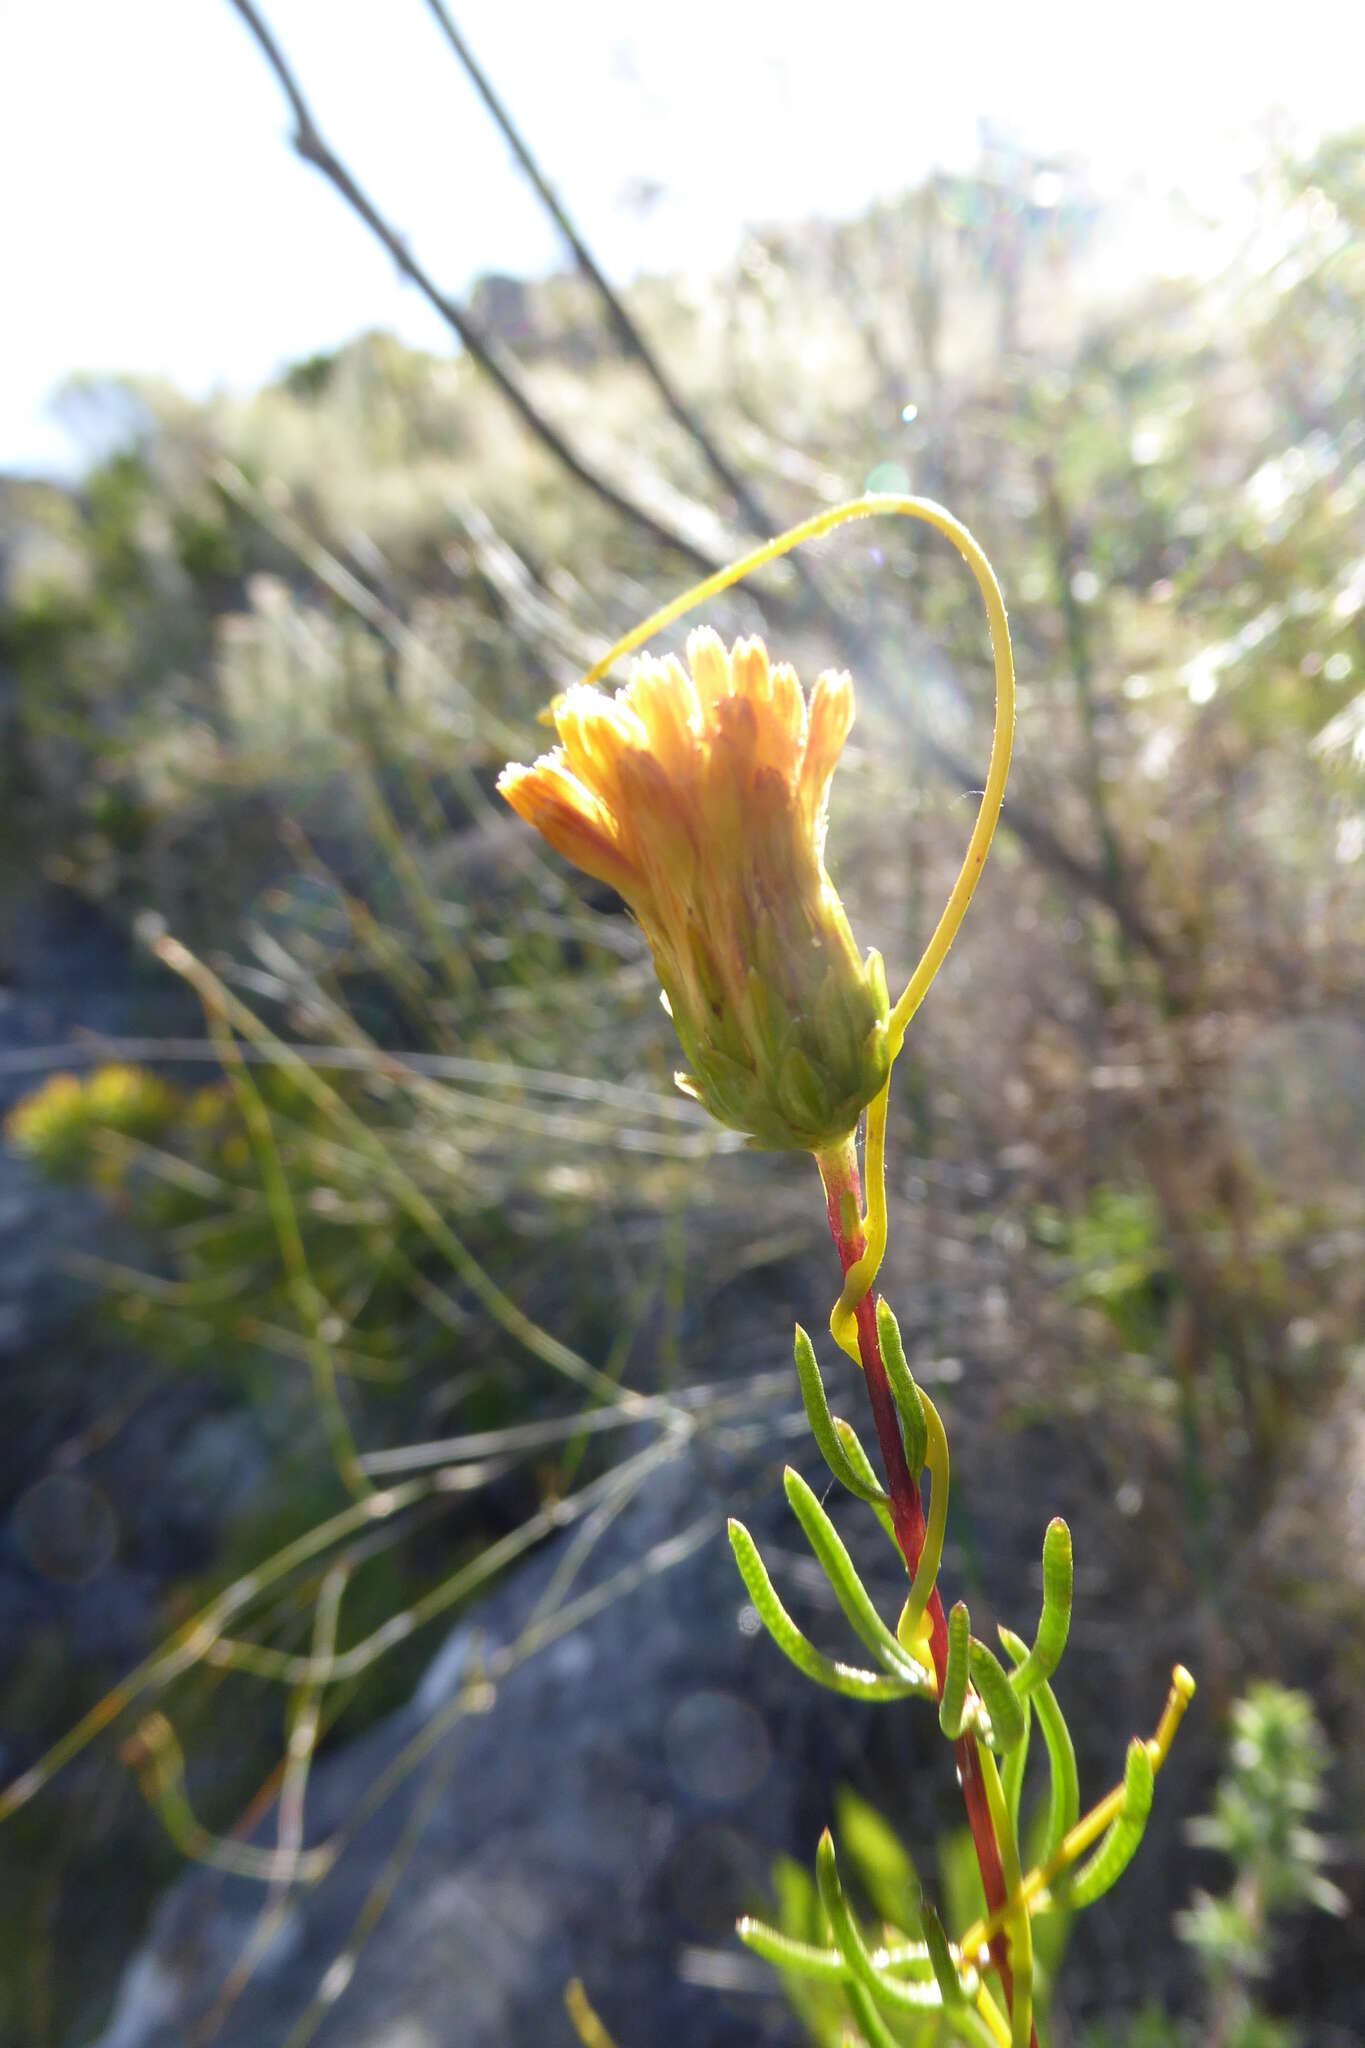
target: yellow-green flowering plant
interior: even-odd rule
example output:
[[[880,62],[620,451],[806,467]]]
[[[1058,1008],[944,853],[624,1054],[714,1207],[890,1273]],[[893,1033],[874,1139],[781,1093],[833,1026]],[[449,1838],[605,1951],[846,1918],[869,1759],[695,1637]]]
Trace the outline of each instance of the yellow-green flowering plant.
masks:
[[[1013,669],[1004,603],[989,562],[970,533],[939,505],[913,497],[869,496],[809,519],[687,592],[633,630],[552,708],[558,743],[531,766],[509,765],[498,784],[505,797],[565,858],[618,891],[643,927],[689,1067],[677,1079],[719,1119],[763,1146],[814,1155],[845,1280],[829,1323],[836,1343],[862,1369],[881,1455],[880,1478],[850,1424],[831,1413],[812,1341],[797,1327],[795,1365],[811,1433],[835,1480],[879,1519],[900,1550],[911,1584],[894,1626],[878,1615],[825,1508],[795,1470],[786,1471],[786,1497],[872,1667],[832,1661],[806,1640],[782,1605],[747,1529],[732,1520],[730,1538],[751,1602],[777,1645],[806,1676],[843,1695],[872,1702],[916,1698],[932,1704],[953,1747],[987,1913],[951,1939],[928,1901],[907,1902],[907,1925],[868,1941],[846,1898],[830,1833],[819,1842],[816,1871],[828,1942],[807,1946],[751,1919],[740,1923],[741,1939],[782,1969],[838,1982],[869,2048],[896,2048],[898,2027],[934,2013],[959,2040],[1001,2048],[1034,2044],[1032,1925],[1040,1911],[1085,1908],[1113,1885],[1138,1846],[1152,1802],[1154,1781],[1194,1687],[1178,1666],[1155,1735],[1130,1742],[1122,1782],[1082,1818],[1073,1745],[1051,1682],[1067,1642],[1072,1594],[1071,1533],[1054,1518],[1043,1541],[1043,1607],[1032,1643],[1002,1627],[1003,1662],[973,1634],[965,1603],[945,1611],[939,1580],[948,1505],[949,1454],[941,1418],[910,1372],[891,1308],[872,1291],[888,1238],[884,1165],[889,1076],[910,1022],[954,940],[983,868],[1003,799],[1014,727]],[[807,701],[796,674],[753,639],[728,649],[705,628],[689,637],[686,660],[644,658],[612,697],[595,687],[613,665],[686,612],[779,555],[850,520],[881,515],[922,519],[948,537],[971,569],[985,604],[995,662],[996,718],[986,785],[963,865],[927,949],[894,1007],[879,954],[861,957],[823,860],[829,783],[855,714],[849,677],[820,675]],[[1019,1816],[1031,1724],[1036,1717],[1047,1756],[1051,1791],[1045,1848],[1034,1868],[1023,1870]]]
[[[842,903],[825,871],[823,853],[829,783],[854,717],[848,676],[823,674],[807,706],[796,672],[770,660],[761,640],[740,640],[728,653],[715,633],[701,628],[687,640],[687,669],[675,658],[639,661],[629,685],[612,697],[578,685],[554,707],[559,745],[530,768],[508,767],[498,786],[512,806],[574,863],[617,889],[642,924],[690,1070],[677,1080],[719,1119],[766,1146],[819,1153],[844,1141],[889,1074],[888,993],[880,956],[860,960]]]

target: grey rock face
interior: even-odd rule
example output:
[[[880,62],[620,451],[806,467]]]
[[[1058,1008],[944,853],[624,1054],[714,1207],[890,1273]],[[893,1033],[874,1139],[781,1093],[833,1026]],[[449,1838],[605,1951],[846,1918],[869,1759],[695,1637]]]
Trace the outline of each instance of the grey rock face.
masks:
[[[88,1315],[97,1289],[72,1268],[82,1256],[151,1264],[155,1259],[96,1193],[54,1183],[0,1140],[0,1672],[19,1671],[30,1636],[43,1629],[61,1633],[73,1664],[106,1660],[114,1670],[143,1656],[159,1627],[157,1600],[166,1579],[207,1562],[224,1524],[246,1501],[266,1470],[259,1425],[218,1390],[160,1372],[131,1345],[122,1346]],[[5,899],[0,924],[0,1116],[63,1064],[58,1049],[83,1035],[176,1031],[191,1019],[183,991],[137,954],[127,936],[94,908],[62,890],[29,885]],[[82,1454],[73,1468],[70,1449],[123,1400],[131,1412],[106,1455]],[[94,1521],[85,1550],[72,1553],[78,1486]],[[0,1755],[6,1740],[4,1683],[0,1681]]]
[[[565,1982],[579,1975],[623,2048],[674,2040],[682,2048],[738,2048],[797,2038],[771,1981],[734,1942],[733,1918],[764,1900],[772,1863],[782,1851],[808,1854],[814,1835],[795,1807],[802,1776],[794,1753],[823,1745],[823,1727],[848,1709],[801,1685],[764,1637],[754,1641],[739,1625],[745,1602],[723,1527],[726,1475],[708,1478],[689,1449],[608,1529],[573,1592],[601,1582],[709,1511],[715,1527],[687,1560],[550,1643],[500,1682],[489,1711],[463,1716],[379,1811],[361,1820],[343,1854],[318,1885],[295,1892],[270,1949],[215,2038],[220,2048],[273,2048],[318,1995],[330,2004],[315,2039],[325,2048],[520,2048],[573,2041],[562,2003]],[[265,1894],[261,1888],[200,1870],[164,1899],[146,1947],[127,1972],[102,2048],[171,2048],[190,2039],[248,1941]],[[467,1674],[518,1636],[572,1538],[559,1540],[501,1589],[439,1651],[410,1707],[353,1745],[315,1765],[308,1798],[308,1841],[352,1825],[368,1791],[414,1739],[437,1731]],[[393,1896],[353,1964],[347,1946],[373,1886],[393,1876]]]

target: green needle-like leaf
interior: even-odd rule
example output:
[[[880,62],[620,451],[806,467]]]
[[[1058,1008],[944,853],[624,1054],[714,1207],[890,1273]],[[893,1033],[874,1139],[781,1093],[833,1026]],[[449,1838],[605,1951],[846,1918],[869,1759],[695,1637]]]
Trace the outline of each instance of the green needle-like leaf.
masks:
[[[956,1741],[962,1733],[965,1721],[969,1667],[970,1637],[970,1616],[965,1603],[958,1601],[948,1616],[948,1651],[939,1712],[941,1730],[951,1740]]]
[[[827,1950],[795,1939],[761,1921],[747,1917],[737,1922],[736,1931],[739,1938],[750,1950],[775,1967],[809,1979],[830,1982],[843,1981],[849,1975],[848,1967],[837,1950]]]
[[[911,1658],[877,1613],[835,1528],[806,1481],[790,1466],[783,1473],[786,1496],[844,1612],[862,1642],[892,1674],[925,1685],[929,1676],[927,1669]]]
[[[1032,2031],[1032,2009],[1034,1970],[1031,1920],[1027,1906],[1021,1904],[1008,1918],[1005,1928],[1013,1977],[1013,1996],[1011,2014],[1011,2048],[1029,2048]],[[1016,1834],[1010,1818],[998,1770],[989,1749],[983,1749],[980,1757],[982,1777],[992,1827],[1000,1857],[1001,1874],[1007,1898],[1017,1898],[1022,1888],[1022,1874]]]
[[[1023,1737],[1007,1754],[1002,1769],[1002,1783],[1008,1812],[1017,1837],[1019,1832],[1022,1791],[1029,1751],[1033,1705],[1026,1699],[1023,1704]]]
[[[1033,1693],[1031,1703],[1035,1711],[1048,1753],[1051,1783],[1051,1800],[1047,1836],[1040,1861],[1045,1861],[1052,1856],[1079,1816],[1079,1783],[1074,1748],[1066,1722],[1051,1686],[1042,1680]],[[1028,1654],[1027,1644],[1002,1625],[998,1631],[1003,1645],[1016,1663],[1022,1664]]]
[[[968,1968],[965,1984],[958,1974],[944,1928],[936,1910],[928,1901],[922,1899],[920,1907],[921,1924],[947,2021],[954,2030],[974,2048],[996,2048],[994,2036],[972,2002],[977,1990],[976,1972]]]
[[[817,1847],[816,1872],[820,1897],[836,1946],[857,1983],[862,1985],[875,1999],[894,2010],[920,2013],[938,2006],[941,1997],[935,1984],[928,1982],[911,1983],[889,1976],[877,1968],[853,1917],[842,1889],[832,1837],[826,1828]]]
[[[823,1981],[848,1980],[852,1970],[837,1949],[824,1949],[795,1939],[750,1916],[737,1922],[738,1937],[755,1953],[778,1968]],[[927,1982],[933,1977],[926,1946],[921,1942],[870,1951],[872,1964],[878,1972]]]
[[[1052,1888],[1058,1903],[1078,1910],[1091,1904],[1110,1889],[1130,1863],[1142,1839],[1153,1802],[1155,1771],[1145,1743],[1137,1737],[1129,1745],[1125,1766],[1123,1807],[1086,1863],[1081,1866],[1070,1881],[1063,1880]]]
[[[928,1900],[921,1898],[920,1916],[926,1947],[945,2010],[954,2011],[965,2003],[966,1995],[954,1963],[944,1927],[936,1909]]]
[[[876,1319],[881,1353],[901,1421],[907,1463],[912,1479],[917,1479],[925,1463],[928,1439],[927,1424],[921,1395],[908,1366],[896,1318],[885,1300],[879,1297],[876,1306]]]
[[[863,1489],[859,1496],[867,1500],[893,1546],[899,1550],[887,1496],[880,1489],[874,1470],[852,1425],[842,1417],[831,1416],[833,1429],[850,1466]],[[880,1497],[872,1497],[875,1490]]]
[[[847,1983],[846,1994],[851,2011],[869,2048],[900,2048],[900,2044],[878,2012],[871,1996],[855,1978]]]
[[[887,1676],[831,1660],[815,1649],[803,1635],[779,1600],[750,1534],[742,1524],[732,1519],[728,1526],[735,1559],[753,1605],[770,1636],[797,1669],[824,1687],[845,1697],[873,1701],[932,1696],[926,1682]]]
[[[1043,1604],[1034,1646],[1018,1669],[1011,1676],[1011,1684],[1020,1698],[1025,1698],[1043,1681],[1051,1677],[1061,1659],[1068,1638],[1073,1586],[1072,1542],[1068,1525],[1058,1516],[1048,1526],[1043,1545]]]
[[[870,1504],[887,1498],[864,1455],[861,1470],[847,1455],[838,1435],[828,1405],[822,1378],[813,1345],[806,1331],[798,1324],[795,1331],[795,1362],[806,1415],[813,1436],[833,1476],[851,1493]]]
[[[991,1725],[990,1746],[1002,1755],[1013,1751],[1024,1737],[1024,1712],[1003,1668],[985,1644],[973,1639],[970,1644],[969,1657],[970,1674],[990,1718]]]
[[[901,1632],[907,1637],[913,1637],[936,1583],[941,1562],[947,1515],[949,1484],[949,1458],[946,1435],[936,1408],[926,1394],[919,1397],[927,1428],[927,1462],[931,1482],[930,1501],[925,1538],[906,1609],[901,1619]]]

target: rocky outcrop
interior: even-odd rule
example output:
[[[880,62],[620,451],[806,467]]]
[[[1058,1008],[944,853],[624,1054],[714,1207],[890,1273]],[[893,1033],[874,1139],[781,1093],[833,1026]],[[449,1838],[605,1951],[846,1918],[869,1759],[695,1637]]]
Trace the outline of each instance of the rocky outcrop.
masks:
[[[802,1756],[840,1751],[833,1724],[850,1710],[799,1684],[766,1640],[752,1641],[722,1518],[728,1477],[686,1450],[604,1534],[574,1591],[583,1591],[653,1552],[658,1573],[531,1657],[499,1684],[486,1712],[462,1715],[441,1733],[463,1680],[519,1636],[564,1560],[566,1536],[493,1596],[438,1654],[411,1705],[359,1742],[316,1764],[307,1803],[310,1842],[351,1826],[373,1788],[413,1744],[433,1743],[420,1765],[356,1830],[330,1875],[295,1895],[270,1947],[214,2039],[221,2048],[272,2048],[316,1997],[332,2004],[316,2039],[334,2048],[538,2048],[574,2040],[562,2007],[566,1981],[581,1976],[622,2048],[673,2041],[691,2048],[744,2048],[796,2039],[770,1978],[733,1941],[734,1916],[763,1899],[777,1854],[810,1848],[808,1820],[798,1812]],[[102,2048],[180,2048],[216,2001],[262,1907],[262,1889],[206,1871],[187,1877],[161,1904],[148,1945],[127,1972]],[[353,1962],[347,1949],[368,1898],[391,1878],[394,1890],[372,1934]],[[665,1546],[700,1515],[711,1518],[707,1540],[670,1570]]]

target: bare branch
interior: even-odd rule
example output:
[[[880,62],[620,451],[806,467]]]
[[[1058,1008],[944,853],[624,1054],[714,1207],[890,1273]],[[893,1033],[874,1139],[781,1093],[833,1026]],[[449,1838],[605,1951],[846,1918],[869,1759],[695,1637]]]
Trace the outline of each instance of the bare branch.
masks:
[[[231,0],[270,64],[290,104],[295,124],[294,145],[299,155],[328,179],[390,254],[401,273],[413,283],[454,332],[473,360],[485,371],[532,434],[582,484],[618,514],[707,574],[721,565],[703,549],[630,498],[596,470],[539,410],[526,388],[515,360],[495,339],[484,334],[468,313],[440,289],[322,136],[294,75],[253,0]]]
[[[596,291],[624,351],[638,361],[676,422],[684,429],[757,535],[765,536],[777,530],[779,524],[713,440],[699,416],[678,391],[628,309],[606,277],[556,193],[540,169],[527,144],[454,22],[443,0],[428,0],[429,9],[573,254],[579,268]]]

